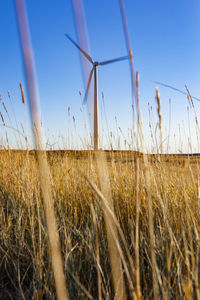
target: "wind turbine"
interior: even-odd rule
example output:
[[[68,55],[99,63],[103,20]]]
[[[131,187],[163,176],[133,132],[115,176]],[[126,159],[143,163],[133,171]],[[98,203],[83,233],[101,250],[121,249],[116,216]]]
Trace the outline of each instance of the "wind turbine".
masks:
[[[89,90],[93,75],[94,75],[94,121],[93,128],[94,146],[94,150],[98,150],[98,93],[97,74],[97,67],[116,62],[129,59],[129,55],[113,59],[100,62],[96,61],[93,61],[91,57],[67,34],[64,35],[79,49],[79,50],[92,65],[92,68],[90,72],[86,90],[83,103],[85,104],[86,103]]]

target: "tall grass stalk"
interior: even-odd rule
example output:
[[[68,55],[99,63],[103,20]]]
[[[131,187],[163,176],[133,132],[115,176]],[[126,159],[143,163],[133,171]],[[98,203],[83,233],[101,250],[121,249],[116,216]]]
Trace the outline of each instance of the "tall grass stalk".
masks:
[[[10,115],[2,98],[1,97],[0,95],[0,100],[4,109],[5,112],[8,118],[10,125],[11,129],[12,128],[14,127],[12,123],[12,121],[10,117]],[[18,140],[16,134],[16,130],[13,130],[14,135],[15,137],[15,141],[18,148],[19,148],[19,145]],[[3,125],[4,126],[6,127],[4,128],[8,128],[4,120]],[[7,135],[7,132],[6,133]]]
[[[46,154],[44,151],[40,112],[36,79],[31,42],[29,31],[28,22],[26,13],[25,2],[22,0],[15,0],[15,3],[20,35],[22,48],[28,88],[29,93],[33,127],[35,135],[35,141],[37,152],[41,188],[44,204],[47,227],[50,247],[50,251],[55,280],[58,299],[63,300],[68,298],[65,280],[60,249],[59,237],[57,232],[57,228],[53,205],[53,201],[50,183],[50,173],[47,162]]]
[[[9,142],[8,138],[7,129],[5,122],[4,117],[2,113],[3,112],[0,112],[0,116],[2,121],[5,133],[6,139],[6,148],[9,149]]]
[[[112,275],[113,282],[115,293],[115,298],[120,300],[126,299],[126,295],[122,268],[121,261],[119,260],[121,248],[118,248],[118,240],[117,229],[112,219],[108,213],[107,209],[103,209],[106,227],[108,246],[110,256]],[[105,201],[109,207],[114,214],[112,196],[110,188],[110,182],[105,158],[104,153],[96,153],[96,158],[97,172],[102,192],[106,200],[104,200],[103,204],[105,205]]]
[[[9,98],[12,111],[12,113],[14,117],[16,129],[18,133],[19,142],[21,149],[23,149],[23,145],[21,139],[21,137],[19,133],[20,132],[17,119],[16,116],[13,103],[10,92],[8,90],[8,98]],[[11,127],[13,127],[12,124]]]
[[[23,86],[21,82],[20,81],[20,86],[21,96],[22,102],[24,106],[24,125],[25,123],[23,130],[24,128],[23,133],[24,131],[25,141],[26,148],[28,151],[28,146],[27,131],[27,120],[28,122],[27,113],[27,108],[25,98]]]
[[[144,142],[143,128],[142,124],[140,121],[139,100],[139,76],[138,76],[136,81],[137,91],[137,96],[136,101],[138,109],[137,114],[138,112],[138,134],[140,141],[140,145],[143,152],[143,165],[144,163],[143,171],[145,187],[144,186],[148,210],[148,223],[149,227],[150,245],[151,260],[152,272],[153,290],[154,298],[155,300],[160,299],[160,296],[158,282],[159,273],[157,264],[156,260],[155,247],[154,224],[154,219],[152,205],[152,200],[150,195],[151,193],[151,186],[150,182],[151,174],[151,168],[149,163],[148,156],[144,153],[146,153],[145,140]]]

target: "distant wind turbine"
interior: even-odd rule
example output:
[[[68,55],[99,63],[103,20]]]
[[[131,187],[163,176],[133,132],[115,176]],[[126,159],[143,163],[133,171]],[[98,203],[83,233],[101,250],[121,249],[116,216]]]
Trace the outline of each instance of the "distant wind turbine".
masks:
[[[93,66],[90,72],[87,86],[83,102],[84,104],[86,103],[89,90],[93,75],[94,75],[94,121],[93,128],[94,146],[94,150],[98,150],[98,93],[97,74],[97,67],[116,62],[129,59],[129,55],[101,62],[93,61],[91,57],[67,34],[64,35],[79,49],[79,50],[87,59],[92,65]]]

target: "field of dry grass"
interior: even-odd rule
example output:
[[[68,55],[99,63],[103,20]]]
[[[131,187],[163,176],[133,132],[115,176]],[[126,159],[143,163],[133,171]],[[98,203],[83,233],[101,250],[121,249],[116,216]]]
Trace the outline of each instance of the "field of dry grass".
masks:
[[[199,207],[200,203],[199,190],[199,165],[200,161],[199,157],[169,156],[149,156],[144,161],[143,156],[129,152],[107,152],[104,161],[108,172],[100,176],[98,172],[98,151],[96,156],[90,152],[66,152],[51,152],[47,154],[51,173],[51,186],[59,233],[67,288],[70,299],[114,299],[115,279],[116,274],[112,269],[112,259],[120,266],[125,288],[124,299],[155,299],[155,291],[161,299],[199,299],[200,233]],[[47,232],[38,173],[38,168],[34,152],[18,151],[1,151],[0,158],[0,299],[56,299],[56,294],[52,268],[49,256]],[[120,256],[111,257],[115,250],[110,251],[105,208],[101,192],[105,195],[105,187],[101,184],[105,175],[105,181],[109,180],[109,186],[111,194],[113,214],[107,211],[107,215],[115,224],[115,235]],[[149,230],[152,217],[153,231]]]
[[[0,299],[57,299],[61,300],[76,299],[122,300],[131,299],[200,299],[200,220],[199,216],[200,202],[200,155],[163,155],[163,143],[167,141],[167,153],[170,145],[169,141],[171,124],[171,114],[169,120],[169,131],[163,141],[161,103],[158,88],[156,88],[157,123],[154,123],[149,110],[149,124],[151,136],[157,155],[143,154],[139,152],[121,151],[45,151],[44,140],[36,74],[26,8],[23,1],[15,1],[17,20],[24,64],[34,140],[34,151],[12,150],[7,129],[12,129],[16,139],[15,143],[23,148],[29,149],[28,139],[22,125],[23,135],[19,130],[18,124],[14,112],[15,129],[5,104],[1,97],[2,110],[0,116],[4,132],[4,149],[0,153]],[[146,152],[140,111],[139,90],[139,74],[134,74],[132,51],[130,45],[123,1],[119,1],[130,64],[134,122],[131,147]],[[198,144],[200,130],[192,98],[186,86],[189,107],[193,110]],[[27,104],[24,96],[22,84],[20,84],[24,109]],[[92,138],[94,145],[98,138],[97,132]],[[191,135],[187,140],[191,150]],[[25,139],[25,148],[20,138]],[[110,139],[110,149],[114,148]],[[94,95],[94,103],[98,99]],[[88,149],[92,141],[88,141]]]

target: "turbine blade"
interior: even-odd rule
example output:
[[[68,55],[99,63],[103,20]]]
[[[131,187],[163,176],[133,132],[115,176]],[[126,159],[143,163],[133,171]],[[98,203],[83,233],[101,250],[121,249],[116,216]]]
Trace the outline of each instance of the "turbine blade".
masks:
[[[98,65],[104,65],[116,62],[129,59],[129,56],[125,56],[121,57],[114,59],[109,60],[98,63]]]
[[[86,58],[93,64],[92,58],[76,43],[68,34],[65,34],[66,37],[75,45]]]
[[[83,102],[83,104],[86,104],[87,100],[87,98],[90,86],[92,78],[94,72],[94,68],[93,67],[90,73],[88,82],[85,94]]]
[[[164,83],[162,83],[158,81],[152,81],[158,85],[171,89],[182,94],[187,96],[189,94],[177,88]],[[192,96],[191,95],[192,99],[194,99],[198,101],[200,101],[200,98],[199,98]]]
[[[129,62],[131,78],[132,96],[133,114],[133,118],[135,118],[134,113],[135,115],[135,110],[134,108],[136,103],[137,110],[138,122],[139,123],[140,114],[139,101],[137,101],[136,92],[137,91],[136,86],[135,76],[134,69],[133,60],[133,56],[131,48],[130,40],[128,30],[127,21],[125,13],[125,9],[123,0],[119,0],[120,10],[122,19],[123,29],[125,37],[126,46],[128,54],[129,54]]]

